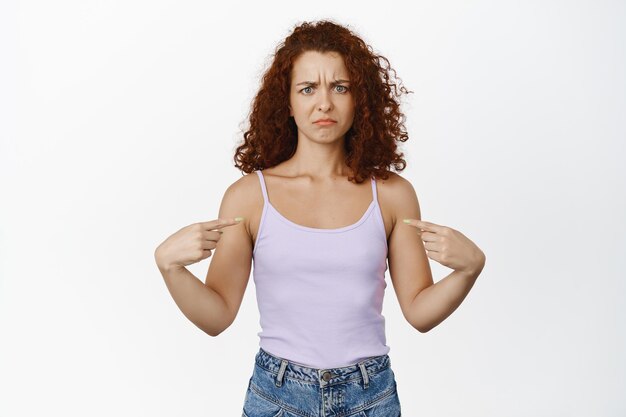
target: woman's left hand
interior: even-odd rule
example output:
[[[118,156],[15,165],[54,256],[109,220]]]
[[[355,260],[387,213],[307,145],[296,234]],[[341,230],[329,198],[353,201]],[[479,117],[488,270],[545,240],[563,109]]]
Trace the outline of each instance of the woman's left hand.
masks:
[[[422,239],[429,258],[434,260],[445,266],[457,271],[466,272],[477,276],[481,271],[484,266],[486,258],[484,254],[473,242],[460,232],[454,229],[444,226],[428,222],[415,219],[406,219],[405,223],[416,228]]]

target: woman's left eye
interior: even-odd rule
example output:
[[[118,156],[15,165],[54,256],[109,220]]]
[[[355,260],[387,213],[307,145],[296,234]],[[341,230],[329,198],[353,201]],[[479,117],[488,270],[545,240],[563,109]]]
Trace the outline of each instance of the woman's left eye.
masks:
[[[340,85],[335,86],[344,89],[339,92],[344,93],[348,91],[348,87],[346,86]],[[300,91],[305,93],[308,94],[308,91],[305,91],[313,88],[310,86],[309,86],[300,90]]]

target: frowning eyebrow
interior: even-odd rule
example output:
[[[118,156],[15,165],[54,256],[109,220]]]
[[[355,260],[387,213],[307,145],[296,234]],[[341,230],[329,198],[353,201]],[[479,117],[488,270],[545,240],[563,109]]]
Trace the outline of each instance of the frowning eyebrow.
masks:
[[[318,84],[317,82],[309,81],[306,81],[298,83],[295,85],[308,85],[317,86]],[[347,80],[343,80],[342,79],[331,82],[331,85],[337,85],[343,83],[348,83],[351,81]]]

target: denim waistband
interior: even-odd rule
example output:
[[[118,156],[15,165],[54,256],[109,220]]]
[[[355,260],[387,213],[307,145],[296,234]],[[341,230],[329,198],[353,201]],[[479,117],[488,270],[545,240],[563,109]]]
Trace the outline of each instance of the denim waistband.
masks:
[[[344,382],[362,378],[366,387],[369,383],[369,376],[384,370],[391,366],[390,358],[387,354],[368,358],[361,361],[356,364],[343,367],[322,369],[318,368],[308,367],[276,356],[260,348],[255,357],[255,364],[266,371],[276,375],[278,381],[277,385],[280,386],[284,377],[301,380],[307,382],[318,383],[322,386]]]

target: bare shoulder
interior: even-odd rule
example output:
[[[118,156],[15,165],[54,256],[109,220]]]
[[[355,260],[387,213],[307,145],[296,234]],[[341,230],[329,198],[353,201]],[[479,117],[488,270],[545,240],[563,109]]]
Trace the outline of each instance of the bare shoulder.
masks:
[[[392,227],[395,226],[396,220],[402,216],[402,208],[412,207],[413,211],[419,210],[419,205],[417,195],[411,182],[399,174],[393,172],[389,172],[389,178],[385,180],[383,179],[377,179],[379,197],[389,214],[392,221]]]
[[[258,203],[263,201],[262,194],[259,184],[258,174],[253,172],[244,175],[231,184],[225,191],[222,204],[226,204],[236,211],[235,216],[240,216],[245,218],[243,222],[250,237],[250,220],[255,216],[258,209]],[[232,210],[226,210],[228,213]]]
[[[251,198],[249,194],[258,188],[256,186],[258,183],[258,174],[254,173],[245,174],[241,177],[228,186],[225,194],[229,194],[231,198],[241,199],[243,200]]]
[[[377,182],[381,184],[385,187],[389,189],[395,189],[403,187],[412,186],[409,180],[408,180],[398,173],[389,171],[389,177],[386,179],[377,179]]]

